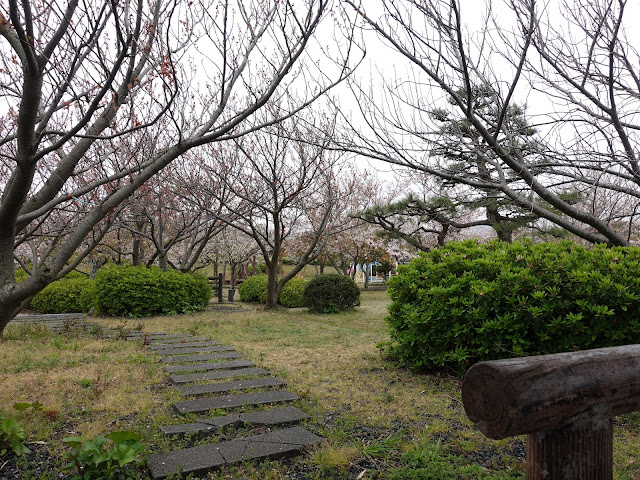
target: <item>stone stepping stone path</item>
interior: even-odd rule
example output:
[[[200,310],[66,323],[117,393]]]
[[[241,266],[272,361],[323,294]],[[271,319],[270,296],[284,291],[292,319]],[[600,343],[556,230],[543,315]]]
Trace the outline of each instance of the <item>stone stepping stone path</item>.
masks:
[[[175,435],[181,437],[188,435],[204,436],[213,433],[231,426],[237,428],[245,425],[262,426],[270,426],[287,425],[298,423],[302,420],[309,418],[309,416],[301,410],[295,407],[288,406],[251,413],[220,416],[216,417],[204,418],[192,423],[169,425],[161,427],[162,432],[166,435]]]
[[[186,372],[205,371],[227,369],[225,370],[244,368],[255,367],[255,364],[247,360],[231,360],[229,361],[223,361],[204,363],[192,363],[168,366],[163,368],[166,373]]]
[[[178,343],[156,343],[148,347],[154,350],[159,352],[170,351],[174,354],[182,354],[186,350],[191,350],[194,348],[199,348],[204,349],[201,351],[210,351],[208,347],[220,346],[219,342],[206,341],[186,342],[183,341]]]
[[[221,353],[206,354],[192,355],[179,355],[164,357],[161,360],[161,362],[166,363],[176,363],[197,362],[201,362],[213,360],[231,359],[240,358],[243,356],[241,354],[235,351],[229,351]],[[224,347],[227,348],[232,348],[230,347]]]
[[[222,466],[231,465],[248,460],[278,459],[297,455],[306,448],[319,442],[323,439],[301,427],[297,426],[272,432],[234,440],[189,448],[161,454],[151,455],[147,460],[147,465],[150,470],[153,479],[163,479],[170,475],[180,471],[185,475],[191,474],[196,475],[205,474]]]
[[[269,404],[292,401],[300,398],[296,395],[286,390],[271,390],[271,391],[214,397],[209,397],[193,400],[183,401],[174,403],[174,407],[180,414],[195,413],[205,413],[212,410],[233,408],[251,405],[256,405]]]
[[[235,350],[231,347],[229,347],[218,345],[218,342],[210,342],[209,341],[210,345],[201,345],[197,347],[189,348],[185,348],[183,344],[180,348],[170,348],[166,345],[165,348],[153,348],[154,352],[161,355],[176,355],[191,354],[208,353],[224,351],[231,351]]]
[[[133,340],[142,340],[146,348],[159,355],[167,373],[198,372],[173,375],[169,377],[183,396],[199,398],[175,402],[172,407],[180,414],[208,414],[212,411],[242,408],[242,413],[229,413],[218,416],[203,416],[190,423],[179,423],[161,426],[160,430],[171,438],[212,436],[221,431],[228,435],[228,429],[251,428],[268,429],[267,433],[261,433],[194,447],[148,455],[147,464],[153,480],[163,479],[173,475],[198,475],[248,460],[265,460],[295,456],[324,439],[299,426],[292,426],[310,417],[295,406],[271,406],[300,399],[295,393],[282,389],[287,383],[270,375],[268,371],[253,364],[232,348],[206,338],[187,334],[168,334],[161,332],[128,332],[102,327],[85,321],[81,313],[55,315],[18,315],[13,323],[40,323],[53,331],[63,332],[71,327],[86,329],[97,327],[104,337],[122,337]],[[250,393],[233,393],[252,389],[264,390]],[[246,410],[256,407],[253,413]]]
[[[269,432],[163,453],[152,454],[147,457],[147,465],[154,480],[166,478],[179,472],[183,475],[197,475],[248,460],[274,459],[298,455],[307,448],[322,441],[320,437],[299,426],[290,427],[309,417],[304,412],[293,406],[271,406],[300,399],[296,394],[281,388],[287,384],[282,380],[271,376],[269,372],[244,359],[232,348],[202,337],[173,336],[156,334],[152,339],[145,338],[146,347],[163,356],[160,360],[167,365],[163,370],[170,374],[171,381],[185,397],[194,396],[198,398],[175,402],[172,407],[179,414],[206,415],[213,411],[243,408],[243,413],[233,413],[217,416],[203,416],[189,423],[179,423],[161,426],[160,430],[166,435],[181,438],[187,436],[200,438],[243,427],[269,428]],[[266,405],[267,409],[250,412],[244,411],[253,407],[257,409]],[[264,390],[248,393],[233,393],[252,389]]]
[[[251,376],[270,375],[270,372],[262,368],[257,367],[253,368],[242,368],[225,371],[217,371],[191,374],[173,375],[168,378],[175,384],[189,383],[201,381],[217,380]]]
[[[185,396],[189,395],[193,396],[198,395],[216,393],[224,393],[235,390],[243,390],[255,388],[286,386],[286,382],[274,377],[263,377],[265,378],[260,378],[245,380],[240,380],[228,382],[224,382],[201,384],[183,386],[179,387],[179,391]]]

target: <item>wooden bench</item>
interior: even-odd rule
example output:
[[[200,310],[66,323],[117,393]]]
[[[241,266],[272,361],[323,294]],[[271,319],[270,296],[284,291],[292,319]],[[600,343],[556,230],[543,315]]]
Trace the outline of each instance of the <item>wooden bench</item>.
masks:
[[[462,398],[466,414],[488,438],[497,439],[527,434],[526,480],[611,480],[613,476],[613,416],[640,410],[640,345],[624,346],[532,357],[526,357],[477,363],[468,370],[462,386]]]

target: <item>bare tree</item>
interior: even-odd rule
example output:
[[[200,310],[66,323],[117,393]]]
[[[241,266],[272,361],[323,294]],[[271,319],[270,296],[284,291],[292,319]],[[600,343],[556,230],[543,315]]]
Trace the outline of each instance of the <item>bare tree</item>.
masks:
[[[364,3],[345,0],[366,27],[395,52],[398,65],[407,66],[407,73],[385,78],[379,91],[352,83],[366,126],[349,125],[354,133],[341,145],[348,150],[426,173],[512,203],[533,216],[555,224],[588,241],[625,246],[629,241],[628,229],[637,219],[640,196],[640,173],[636,148],[640,126],[640,82],[638,53],[625,36],[625,28],[634,23],[625,0],[567,0],[551,4],[534,0],[508,0],[500,18],[495,17],[487,0],[483,21],[478,21],[478,2],[464,4],[472,10],[464,12],[458,0],[382,0]],[[535,116],[528,116],[522,106],[526,98],[534,99]],[[467,25],[480,25],[470,32]],[[512,30],[500,26],[515,25]]]
[[[9,0],[0,7],[0,98],[4,108],[0,115],[0,185],[3,193],[0,208],[0,331],[36,292],[77,266],[88,255],[110,227],[120,205],[156,173],[194,147],[237,138],[289,116],[309,104],[350,73],[349,60],[343,57],[332,79],[326,75],[330,68],[317,69],[317,56],[323,52],[316,48],[310,61],[307,51],[316,29],[331,7],[326,0],[287,2],[268,0],[230,2],[225,0],[163,1],[138,0],[59,3]],[[14,252],[33,237],[49,240],[37,268],[28,279],[16,285],[14,274]],[[274,117],[255,116],[271,98],[279,98],[283,107]],[[149,148],[148,139],[153,141],[152,156],[131,155],[125,144],[135,147],[140,138],[139,148]],[[60,220],[56,231],[47,225],[55,216]]]
[[[340,156],[323,148],[328,144],[329,137],[309,139],[318,132],[304,127],[303,123],[294,118],[265,129],[260,132],[237,139],[232,147],[226,149],[218,148],[209,152],[213,162],[205,168],[212,182],[204,182],[195,192],[198,199],[203,195],[216,195],[207,189],[208,185],[224,183],[232,194],[228,199],[216,198],[216,203],[222,203],[224,207],[221,219],[234,228],[254,239],[266,264],[268,280],[266,308],[276,308],[279,296],[285,283],[292,278],[320,254],[330,234],[336,220],[335,209],[339,193],[336,187],[337,162]],[[279,278],[279,265],[287,243],[296,237],[299,232],[305,232],[309,240],[297,263],[290,271]],[[203,204],[202,208],[212,208]]]

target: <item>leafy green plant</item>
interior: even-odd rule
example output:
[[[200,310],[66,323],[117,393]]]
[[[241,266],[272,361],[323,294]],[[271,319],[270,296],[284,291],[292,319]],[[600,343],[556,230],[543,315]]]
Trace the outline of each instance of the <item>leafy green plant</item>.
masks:
[[[31,307],[38,312],[43,313],[71,313],[87,311],[88,309],[86,292],[90,291],[94,282],[82,273],[71,274],[60,280],[53,282],[36,295],[31,301]]]
[[[30,449],[24,445],[25,435],[25,430],[19,421],[15,419],[7,417],[0,413],[0,456],[3,456],[11,450],[15,455],[20,456],[30,453]],[[31,408],[36,411],[41,411],[43,407],[42,403],[36,402],[31,403],[25,402],[14,403],[13,407],[15,410],[22,411]]]
[[[283,287],[278,302],[285,307],[293,308],[304,307],[304,292],[306,285],[308,282],[301,278],[291,278]]]
[[[350,277],[337,274],[326,274],[315,277],[309,281],[305,288],[304,294],[305,304],[312,311],[323,313],[335,313],[352,308],[360,305],[360,290],[354,281]]]
[[[76,474],[70,480],[96,480],[127,479],[140,478],[133,467],[143,463],[139,456],[145,446],[140,442],[141,436],[134,432],[124,431],[110,433],[106,437],[98,436],[93,439],[84,441],[81,437],[67,437],[62,440],[72,450],[63,456],[69,463],[62,469],[67,470],[75,470]],[[108,445],[110,439],[113,445]]]
[[[400,268],[400,275],[389,280],[389,292],[393,301],[386,321],[390,324],[392,343],[388,352],[405,366],[422,369],[450,367],[460,374],[470,365],[479,361],[528,355],[536,355],[636,343],[640,340],[640,248],[607,248],[601,245],[588,248],[568,242],[535,244],[528,242],[504,243],[495,241],[483,244],[473,241],[451,243],[414,259],[409,265]]]
[[[25,446],[23,442],[25,438],[25,431],[22,425],[17,420],[0,415],[0,456],[4,456],[10,449],[16,455],[21,456],[30,453],[30,450]]]
[[[156,315],[172,315],[180,313],[187,313],[203,309],[208,303],[212,292],[203,276],[196,274],[184,274],[174,270],[164,271],[156,267],[147,268],[143,266],[117,266],[111,265],[101,269],[96,276],[93,292],[93,305],[97,310],[113,316],[121,316],[140,317]]]
[[[238,289],[241,301],[252,303],[266,303],[267,285],[268,280],[266,275],[254,275],[248,277],[243,283],[239,285]]]

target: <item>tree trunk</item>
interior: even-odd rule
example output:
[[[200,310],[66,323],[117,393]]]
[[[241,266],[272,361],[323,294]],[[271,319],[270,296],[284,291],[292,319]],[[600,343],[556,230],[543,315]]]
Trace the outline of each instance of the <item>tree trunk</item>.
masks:
[[[267,275],[268,279],[267,288],[267,294],[265,308],[267,310],[277,309],[277,294],[276,289],[278,281],[277,268],[275,264],[273,269],[268,263],[267,265]]]
[[[235,289],[236,279],[236,273],[238,269],[238,265],[234,263],[230,263],[230,287],[231,289]]]
[[[165,251],[159,253],[158,258],[159,266],[163,271],[167,271],[168,269],[168,265],[166,253]]]
[[[140,265],[140,240],[137,236],[133,239],[132,250],[132,266],[136,266]]]
[[[366,290],[369,286],[369,265],[368,263],[364,263],[363,265],[364,269],[364,287]]]

